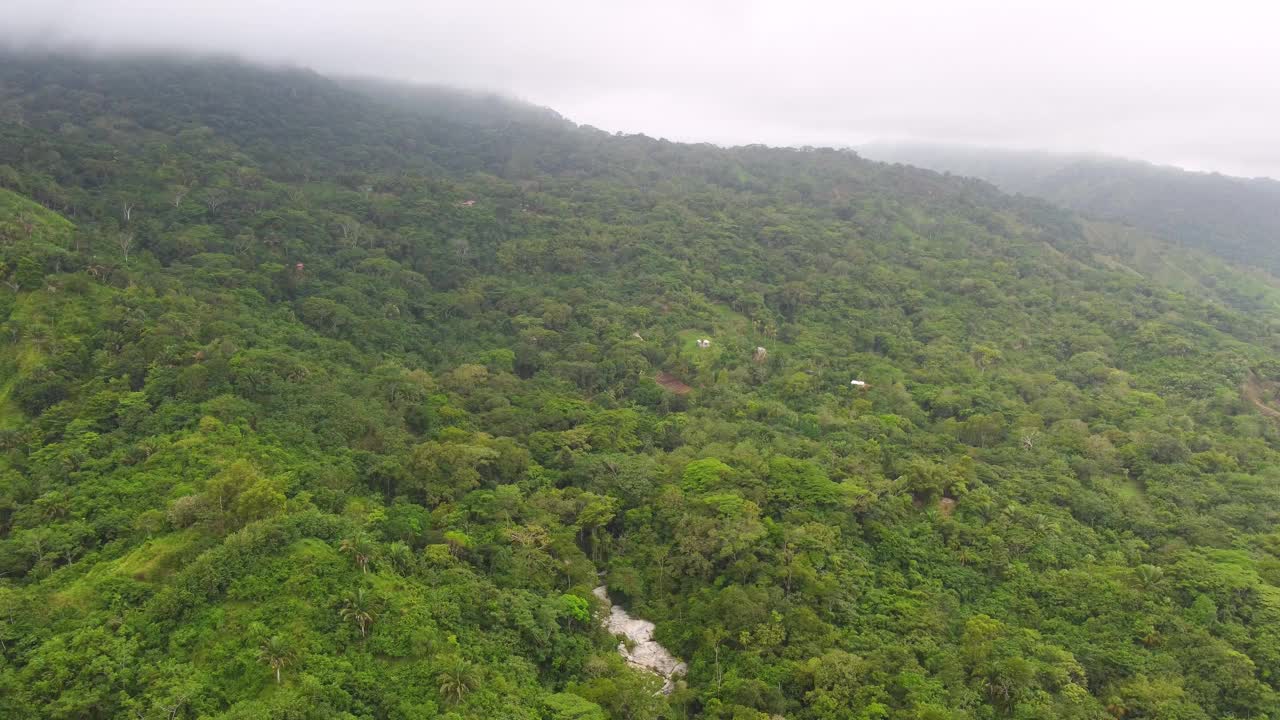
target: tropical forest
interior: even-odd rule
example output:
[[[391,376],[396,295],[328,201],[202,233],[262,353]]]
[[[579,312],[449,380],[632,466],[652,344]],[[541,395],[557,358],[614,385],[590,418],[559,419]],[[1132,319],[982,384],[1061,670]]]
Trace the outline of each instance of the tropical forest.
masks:
[[[1240,248],[1266,234],[1261,214],[1223,213],[1221,201],[1176,204],[1195,220],[1169,231],[1155,180],[1125,179],[1140,201],[1084,206],[1043,194],[1009,195],[987,181],[865,159],[849,148],[692,145],[579,125],[552,110],[493,94],[337,76],[218,58],[11,53],[0,58],[0,718],[72,720],[465,720],[1226,720],[1280,719],[1280,280]]]

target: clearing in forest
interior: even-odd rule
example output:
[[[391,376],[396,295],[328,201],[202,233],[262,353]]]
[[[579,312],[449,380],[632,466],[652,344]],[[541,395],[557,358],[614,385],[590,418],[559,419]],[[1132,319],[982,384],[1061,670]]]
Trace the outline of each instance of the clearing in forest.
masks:
[[[679,395],[687,394],[694,389],[666,371],[661,371],[655,376],[655,381],[666,390]]]
[[[1280,419],[1280,412],[1267,403],[1270,401],[1275,401],[1280,394],[1280,385],[1271,381],[1265,381],[1250,371],[1242,387],[1242,392],[1245,398],[1258,408],[1260,412],[1270,417]]]

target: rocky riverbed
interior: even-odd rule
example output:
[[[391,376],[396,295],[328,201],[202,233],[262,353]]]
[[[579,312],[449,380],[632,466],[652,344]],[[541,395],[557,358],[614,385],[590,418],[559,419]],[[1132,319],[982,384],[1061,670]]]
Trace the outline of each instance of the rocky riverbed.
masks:
[[[609,604],[611,610],[602,624],[613,634],[626,639],[618,645],[618,651],[629,665],[655,674],[664,679],[662,694],[670,694],[674,688],[675,677],[686,674],[687,666],[676,658],[664,647],[653,640],[654,622],[631,617],[625,609],[612,603],[604,585],[593,589],[594,595]]]

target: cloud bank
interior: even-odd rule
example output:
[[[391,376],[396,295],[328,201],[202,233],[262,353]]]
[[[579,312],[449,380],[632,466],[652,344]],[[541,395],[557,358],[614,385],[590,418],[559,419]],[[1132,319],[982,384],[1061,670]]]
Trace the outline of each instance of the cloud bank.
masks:
[[[1198,169],[1280,178],[1280,45],[1274,39],[1280,4],[1229,0],[1210,4],[1139,0],[1018,2],[931,0],[898,3],[791,1],[785,2],[653,0],[647,3],[474,1],[470,2],[259,0],[15,0],[10,0],[0,38],[12,44],[98,50],[178,50],[233,53],[250,59],[304,65],[328,73],[368,75],[497,90],[551,107],[573,119],[603,128],[695,142],[844,145],[902,139],[1110,153]]]

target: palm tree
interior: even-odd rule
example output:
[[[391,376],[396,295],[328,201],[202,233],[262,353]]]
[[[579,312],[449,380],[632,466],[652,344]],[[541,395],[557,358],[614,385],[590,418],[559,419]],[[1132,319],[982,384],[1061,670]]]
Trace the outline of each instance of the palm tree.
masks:
[[[402,575],[409,575],[414,566],[415,558],[412,550],[408,545],[403,542],[395,542],[388,547],[387,558],[394,569]]]
[[[345,599],[339,615],[345,620],[356,623],[360,630],[362,638],[367,637],[367,628],[376,618],[376,614],[373,608],[373,599],[361,588],[350,594]]]
[[[281,670],[295,659],[295,652],[288,642],[279,636],[273,636],[263,641],[259,649],[258,659],[274,671],[277,684],[281,684]]]
[[[460,702],[467,694],[479,685],[479,681],[474,666],[463,658],[453,657],[446,660],[445,666],[438,676],[440,694],[447,700],[452,703]]]
[[[1148,564],[1144,564],[1134,568],[1134,576],[1136,584],[1139,588],[1145,591],[1151,591],[1158,585],[1163,578],[1164,573],[1162,569],[1156,566]]]
[[[364,573],[368,573],[368,566],[375,550],[374,544],[366,538],[361,536],[352,538],[343,539],[339,548],[340,552],[347,553],[351,555],[356,563]]]

